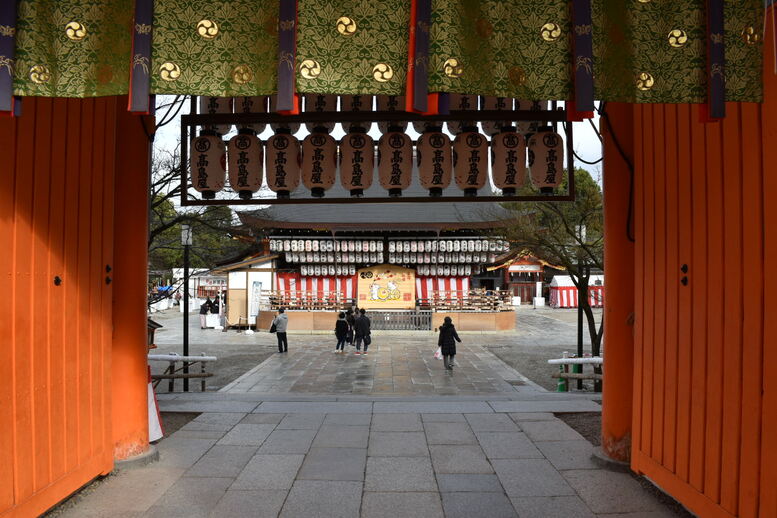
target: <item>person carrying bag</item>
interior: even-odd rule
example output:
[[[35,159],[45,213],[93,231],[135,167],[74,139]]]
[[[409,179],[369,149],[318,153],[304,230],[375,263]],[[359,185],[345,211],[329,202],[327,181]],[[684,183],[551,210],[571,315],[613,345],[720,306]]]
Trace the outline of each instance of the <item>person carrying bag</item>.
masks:
[[[439,327],[438,347],[439,345],[443,357],[445,369],[448,370],[452,370],[454,363],[454,357],[456,354],[456,342],[461,342],[450,317],[445,317],[443,325]]]

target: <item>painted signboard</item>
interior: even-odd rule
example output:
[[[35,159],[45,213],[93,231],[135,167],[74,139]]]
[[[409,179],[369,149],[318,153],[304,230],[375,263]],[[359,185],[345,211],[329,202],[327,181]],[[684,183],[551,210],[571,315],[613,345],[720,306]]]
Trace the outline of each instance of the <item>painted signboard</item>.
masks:
[[[415,288],[415,270],[385,264],[357,270],[358,286],[358,306],[367,309],[413,309],[416,303]]]

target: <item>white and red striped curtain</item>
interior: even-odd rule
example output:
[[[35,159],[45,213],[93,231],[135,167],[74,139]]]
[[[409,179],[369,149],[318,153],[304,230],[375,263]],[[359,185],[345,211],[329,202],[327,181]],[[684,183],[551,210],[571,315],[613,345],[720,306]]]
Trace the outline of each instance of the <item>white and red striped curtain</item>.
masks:
[[[575,308],[578,304],[578,289],[574,287],[551,287],[550,292],[550,306],[557,308]],[[604,286],[589,286],[588,290],[589,302],[592,307],[603,307],[604,301]]]
[[[357,283],[357,276],[302,276],[297,272],[276,273],[276,283],[278,291],[282,292],[282,296],[287,297],[293,294],[297,295],[302,292],[310,296],[324,297],[339,292],[347,299],[356,297]]]
[[[434,294],[441,298],[454,299],[465,295],[470,288],[470,281],[469,277],[436,277],[416,277],[416,297],[422,299],[429,299]]]

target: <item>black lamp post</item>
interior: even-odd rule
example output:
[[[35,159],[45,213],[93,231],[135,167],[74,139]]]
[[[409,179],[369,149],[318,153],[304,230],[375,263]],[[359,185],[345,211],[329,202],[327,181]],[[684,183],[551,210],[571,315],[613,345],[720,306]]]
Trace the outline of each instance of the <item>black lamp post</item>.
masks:
[[[189,254],[192,243],[192,227],[188,224],[181,224],[181,240],[184,251],[183,259],[184,265],[184,287],[183,304],[184,308],[183,315],[183,356],[189,356],[189,261]],[[189,381],[187,377],[183,378],[183,388],[184,392],[188,392],[189,386]],[[183,373],[188,375],[188,363],[184,361],[183,368]]]

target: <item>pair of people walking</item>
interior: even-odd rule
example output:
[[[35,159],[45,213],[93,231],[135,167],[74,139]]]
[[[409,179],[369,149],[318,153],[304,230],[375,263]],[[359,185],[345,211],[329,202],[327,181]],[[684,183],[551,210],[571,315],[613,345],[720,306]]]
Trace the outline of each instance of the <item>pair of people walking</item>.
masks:
[[[356,347],[355,355],[362,354],[361,349],[364,345],[364,350],[363,354],[367,356],[367,350],[371,342],[370,320],[364,309],[360,309],[353,314],[339,313],[335,329],[335,334],[337,339],[337,343],[335,352],[340,354],[344,353],[344,347],[346,342],[353,342]]]

